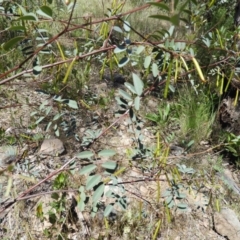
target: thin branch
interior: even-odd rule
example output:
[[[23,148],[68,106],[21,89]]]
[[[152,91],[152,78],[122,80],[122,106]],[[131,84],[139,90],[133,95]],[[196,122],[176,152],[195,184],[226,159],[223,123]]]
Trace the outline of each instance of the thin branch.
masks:
[[[73,14],[77,0],[74,0],[73,6],[71,12],[68,22],[66,28],[67,31],[69,27],[73,16]]]
[[[22,68],[24,64],[36,55],[48,45],[50,44],[59,38],[59,37],[68,32],[70,32],[74,30],[80,29],[89,25],[98,23],[105,22],[113,20],[116,20],[123,16],[142,10],[149,7],[150,5],[148,4],[146,4],[142,6],[134,9],[125,13],[121,14],[120,15],[102,19],[101,20],[89,23],[86,23],[79,26],[73,28],[69,28],[70,22],[69,20],[68,23],[66,27],[57,35],[52,38],[41,47],[37,49],[34,53],[30,55],[23,61],[17,66],[16,66],[8,71],[0,75],[0,79],[1,79],[13,72],[18,70],[18,69]],[[0,82],[0,84],[2,84],[15,78],[16,77],[13,78],[8,78],[8,80],[6,80],[6,79]],[[158,0],[155,2],[160,2],[163,0]],[[19,75],[14,75],[17,77]],[[76,0],[75,1],[74,3],[76,3]],[[69,16],[72,17],[72,16],[73,15]]]
[[[0,214],[13,205],[22,198],[26,196],[29,193],[39,186],[43,183],[50,179],[54,176],[56,175],[65,169],[68,165],[72,163],[75,158],[74,156],[73,158],[66,162],[63,166],[56,170],[54,172],[50,174],[45,178],[36,184],[25,191],[17,197],[10,202],[5,206],[0,209]]]
[[[111,47],[104,48],[98,49],[100,50],[93,51],[89,53],[79,56],[65,60],[63,60],[58,62],[52,63],[54,64],[49,64],[42,66],[42,69],[50,68],[51,67],[60,65],[66,63],[71,62],[74,60],[72,59],[80,60],[86,58],[86,57],[101,53],[115,48],[115,46],[109,46]],[[23,75],[27,73],[32,73],[33,71],[33,69],[27,69],[29,70],[25,70],[8,78],[1,81],[0,80],[0,85],[1,85],[7,82]]]

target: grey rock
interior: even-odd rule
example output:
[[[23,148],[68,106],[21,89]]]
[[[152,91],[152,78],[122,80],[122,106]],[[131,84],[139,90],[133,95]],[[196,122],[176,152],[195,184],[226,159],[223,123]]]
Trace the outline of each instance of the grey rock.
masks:
[[[99,96],[106,96],[108,88],[108,86],[106,82],[101,82],[103,83],[100,83],[94,86],[93,89],[95,93]]]
[[[12,163],[16,160],[18,155],[18,151],[17,146],[1,146],[0,149],[0,167],[5,167]]]
[[[152,111],[154,111],[158,108],[159,102],[155,100],[157,99],[150,98],[151,99],[147,100],[146,104],[148,108]]]
[[[221,212],[216,212],[214,215],[214,219],[215,229],[219,234],[225,237],[230,240],[239,240],[240,238],[240,223],[234,211],[230,209],[226,208],[225,208],[220,211]]]
[[[184,149],[181,147],[175,145],[171,145],[170,148],[170,153],[173,155],[178,156],[183,154],[184,153]]]
[[[44,140],[38,153],[41,156],[58,156],[62,154],[65,150],[63,142],[59,139],[55,138],[49,138],[51,139],[46,139]]]
[[[233,190],[236,194],[240,195],[240,187],[238,185],[239,183],[233,178],[233,174],[230,170],[226,169],[221,173],[218,173],[218,174],[223,181],[227,186],[228,188]]]

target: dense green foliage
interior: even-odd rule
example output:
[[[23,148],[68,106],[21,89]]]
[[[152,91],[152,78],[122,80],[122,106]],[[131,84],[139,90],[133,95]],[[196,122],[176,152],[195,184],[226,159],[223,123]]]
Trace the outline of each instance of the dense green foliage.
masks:
[[[78,1],[65,2],[61,1],[20,1],[0,1],[0,29],[1,48],[0,53],[0,85],[26,79],[37,84],[37,91],[48,95],[47,100],[39,104],[35,111],[31,112],[32,122],[29,126],[32,130],[43,123],[46,132],[51,129],[56,136],[74,137],[74,141],[81,141],[81,150],[69,164],[69,171],[59,173],[52,184],[53,190],[77,189],[76,205],[80,211],[90,211],[93,218],[102,207],[105,221],[117,207],[126,210],[128,206],[126,185],[122,184],[121,174],[128,171],[135,164],[144,174],[154,170],[154,176],[165,175],[170,188],[163,193],[167,220],[172,218],[169,209],[179,209],[183,211],[188,210],[187,195],[178,193],[180,188],[188,188],[190,183],[181,179],[181,176],[195,176],[197,170],[178,164],[167,164],[170,146],[176,142],[182,147],[184,152],[197,151],[201,141],[210,141],[216,114],[216,106],[224,96],[230,94],[232,80],[238,81],[238,29],[233,25],[234,5],[231,1],[203,1],[193,0],[148,2],[144,5],[143,1],[133,1],[129,12],[125,11],[125,2],[109,0],[101,18],[96,18],[89,13],[80,16],[78,11],[81,7]],[[114,101],[118,104],[112,117],[117,117],[116,123],[128,116],[127,127],[134,140],[134,146],[126,151],[126,157],[129,162],[129,166],[122,166],[118,162],[115,149],[96,149],[92,148],[96,143],[114,124],[106,123],[94,128],[88,127],[81,138],[76,134],[76,116],[79,110],[90,115],[98,114],[98,109],[109,109],[114,95],[96,96],[92,89],[92,81],[96,85],[107,79],[115,85],[119,86]],[[63,220],[61,214],[66,207],[67,194],[52,194],[52,207],[48,214],[51,225],[61,225]],[[239,138],[232,134],[215,144],[221,146],[238,158],[239,152]],[[155,146],[145,145],[143,131],[147,121],[154,122]],[[133,18],[145,10],[151,24],[144,34],[138,25],[138,20]],[[145,102],[153,96],[158,100],[158,107],[153,112],[144,112]],[[17,136],[4,136],[4,130],[0,129],[1,142],[13,143],[26,141],[18,136],[16,142],[11,139]],[[231,96],[238,104],[238,89],[234,88]],[[152,238],[157,239],[159,228],[154,226]],[[37,215],[40,220],[44,218],[40,203]],[[50,228],[44,230],[47,237],[54,237]],[[84,180],[72,183],[69,179],[73,176]],[[103,198],[111,199],[105,204],[101,203]],[[121,80],[121,75],[128,75],[127,80]],[[144,8],[138,8],[133,4],[142,4]],[[62,239],[62,232],[58,234],[58,239]],[[191,184],[198,180],[192,177]],[[98,163],[99,158],[107,161]]]

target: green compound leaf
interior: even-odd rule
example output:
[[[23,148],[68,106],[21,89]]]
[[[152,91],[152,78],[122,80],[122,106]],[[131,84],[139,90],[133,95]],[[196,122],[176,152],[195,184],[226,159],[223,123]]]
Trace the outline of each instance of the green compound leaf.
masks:
[[[54,116],[53,121],[59,120],[58,119],[64,115],[64,113],[58,113]]]
[[[177,206],[178,208],[183,209],[187,209],[188,207],[189,206],[185,203],[178,203]]]
[[[42,111],[45,111],[45,115],[48,115],[50,112],[52,108],[51,106],[47,107]]]
[[[119,33],[123,33],[122,29],[118,26],[113,26],[113,30],[119,32]]]
[[[46,106],[48,103],[47,99],[46,101],[42,102],[42,103],[39,108],[40,111],[43,111],[46,107]]]
[[[123,57],[119,62],[118,66],[120,67],[120,68],[124,66],[128,63],[130,59],[127,57]]]
[[[117,152],[111,149],[106,149],[101,151],[98,153],[99,158],[100,157],[110,157],[115,155],[116,153]]]
[[[30,116],[34,116],[39,112],[35,111],[33,112],[31,112]]]
[[[172,191],[170,190],[166,190],[162,195],[162,197],[167,197],[171,195],[172,195]]]
[[[171,21],[170,18],[170,17],[163,15],[151,15],[150,18],[154,18],[165,21]]]
[[[39,118],[35,123],[37,126],[45,117],[44,118],[43,116]]]
[[[127,21],[124,21],[123,27],[126,32],[129,32],[131,30],[130,25],[131,24]]]
[[[52,124],[52,122],[49,122],[47,126],[45,131],[47,132],[50,128]]]
[[[81,194],[86,192],[83,191],[85,191],[84,186],[80,186],[79,191]]]
[[[25,36],[20,36],[13,38],[7,42],[2,45],[3,49],[7,51],[14,47],[17,43],[25,38]]]
[[[29,13],[23,16],[18,18],[17,20],[32,21],[38,21],[38,20],[37,16],[33,13]]]
[[[113,208],[113,204],[110,204],[105,208],[104,213],[105,218],[106,217],[112,212]]]
[[[96,169],[97,166],[93,164],[89,164],[91,165],[88,165],[82,168],[79,173],[81,175],[86,174],[91,172],[95,169]]]
[[[151,56],[147,56],[144,61],[144,68],[148,68],[150,66],[151,60]]]
[[[182,199],[186,198],[186,194],[182,193],[177,193],[176,196],[177,199]]]
[[[169,206],[170,203],[173,202],[173,196],[170,196],[165,199],[167,200],[165,200],[167,205]]]
[[[16,31],[14,30],[20,31],[24,31],[27,29],[25,27],[21,26],[12,26],[6,29],[9,30]]]
[[[112,161],[108,161],[104,163],[100,166],[102,166],[104,168],[112,170],[116,169],[117,165],[117,163]]]
[[[145,48],[146,47],[141,45],[139,46],[138,47],[136,51],[136,54],[140,54]]]
[[[156,63],[153,63],[152,66],[152,73],[154,77],[157,77],[159,73],[158,67]]]
[[[33,46],[29,46],[25,47],[22,49],[20,50],[24,53],[23,54],[29,55],[34,53],[33,48]],[[36,64],[35,66],[37,66]]]
[[[55,134],[58,138],[60,135],[59,129],[57,129],[55,130]]]
[[[119,94],[123,96],[122,97],[126,99],[127,100],[132,101],[132,97],[125,91],[121,89],[119,89]]]
[[[179,20],[180,22],[179,14],[177,14],[173,16],[170,18],[170,22],[171,21],[173,25],[178,26],[179,26]]]
[[[95,191],[92,198],[93,202],[98,202],[99,200],[102,196],[104,192],[105,185],[103,183],[99,185]]]
[[[22,5],[17,4],[19,8],[22,15],[26,15],[27,13],[26,9],[21,6]]]
[[[42,69],[42,67],[40,66],[35,66],[33,69],[33,74],[35,75],[39,75],[41,73]]]
[[[129,115],[131,119],[132,122],[136,122],[136,116],[132,108],[130,108]]]
[[[63,101],[63,103],[68,105],[69,107],[74,109],[78,109],[78,106],[76,101],[75,100],[71,100],[67,99]]]
[[[142,81],[137,74],[133,73],[132,72],[133,79],[134,87],[138,96],[140,96],[143,92],[144,85]]]
[[[135,89],[133,85],[131,83],[125,82],[124,84],[132,93],[137,94]]]
[[[78,204],[79,205],[77,205],[80,211],[84,211],[85,206],[85,202],[81,199]]]
[[[119,105],[120,106],[125,109],[127,109],[128,105],[128,102],[124,99],[119,97],[115,97],[116,100]]]
[[[134,106],[137,111],[140,109],[140,98],[141,97],[137,96],[134,101]]]
[[[126,210],[127,206],[127,203],[125,198],[124,197],[120,197],[117,202],[118,204],[122,209],[122,210]]]
[[[76,157],[83,159],[92,157],[94,154],[90,151],[84,151],[82,152],[77,154]]]
[[[173,85],[169,84],[169,87],[170,91],[174,93],[175,91],[175,87]]]
[[[170,11],[170,9],[166,4],[160,3],[150,2],[149,4],[157,7],[161,9],[162,10],[164,10],[168,12]]]
[[[127,50],[126,49],[125,47],[116,47],[114,50],[114,52],[115,54],[120,53]]]
[[[105,196],[110,198],[114,198],[114,193],[110,190],[108,190],[105,194]]]
[[[78,203],[78,207],[80,211],[83,211],[85,207],[86,194],[85,193],[84,188],[82,185],[79,189],[80,195],[80,201]]]
[[[175,204],[174,201],[172,201],[168,204],[167,205],[168,208],[173,208]]]
[[[53,51],[46,49],[44,49],[39,52],[42,54],[49,54]]]
[[[52,13],[53,15],[52,9],[47,6],[43,6],[38,10],[36,11],[38,14],[44,17],[51,18],[52,20]]]
[[[91,189],[98,184],[99,184],[100,180],[101,180],[101,176],[99,175],[92,175],[94,176],[89,176],[87,179],[86,186],[86,190],[90,190]]]

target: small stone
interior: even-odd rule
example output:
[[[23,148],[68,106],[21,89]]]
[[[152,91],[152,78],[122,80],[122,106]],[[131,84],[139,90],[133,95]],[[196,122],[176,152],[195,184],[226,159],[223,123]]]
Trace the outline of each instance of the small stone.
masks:
[[[18,154],[18,150],[16,146],[3,146],[1,147],[0,148],[0,167],[5,167],[14,162],[17,158]]]
[[[154,99],[149,99],[146,104],[149,109],[152,110],[152,111],[157,109],[159,104],[159,102]]]
[[[61,155],[65,150],[63,143],[60,139],[54,138],[50,138],[52,139],[45,139],[43,142],[39,151],[39,155],[57,156]]]
[[[143,196],[147,196],[147,195],[149,191],[148,190],[145,186],[141,185],[139,190],[140,190],[141,195]]]
[[[209,145],[209,141],[202,141],[201,140],[200,145],[204,146]]]
[[[171,145],[170,147],[170,151],[172,155],[178,156],[183,154],[184,153],[184,149],[181,147],[175,145]]]
[[[226,208],[224,208],[219,212],[215,213],[214,218],[214,222],[216,231],[221,235],[225,237],[230,240],[239,240],[240,238],[240,223],[234,211],[230,209]]]

